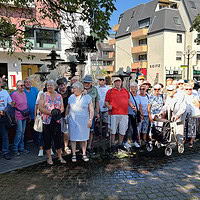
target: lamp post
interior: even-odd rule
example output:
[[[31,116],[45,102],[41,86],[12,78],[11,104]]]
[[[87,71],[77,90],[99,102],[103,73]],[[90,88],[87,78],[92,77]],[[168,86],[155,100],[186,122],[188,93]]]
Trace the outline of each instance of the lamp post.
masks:
[[[188,65],[187,70],[187,80],[189,80],[189,69],[190,59],[192,59],[196,53],[196,51],[191,49],[193,48],[189,45],[186,47],[186,51],[183,52],[184,57],[187,59],[187,67]]]

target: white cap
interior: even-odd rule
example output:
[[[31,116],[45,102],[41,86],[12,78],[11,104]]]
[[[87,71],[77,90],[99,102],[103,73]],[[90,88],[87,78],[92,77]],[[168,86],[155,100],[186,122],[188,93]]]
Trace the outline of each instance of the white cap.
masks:
[[[176,89],[176,85],[169,85],[169,87],[168,85],[166,89],[171,91],[175,89]]]
[[[178,85],[180,83],[184,84],[185,83],[184,80],[180,79],[182,80],[178,80]]]
[[[117,77],[115,77],[112,82],[114,83],[116,81],[120,80],[121,82],[121,78]]]
[[[161,85],[159,84],[157,84],[152,87],[155,89],[161,89]]]

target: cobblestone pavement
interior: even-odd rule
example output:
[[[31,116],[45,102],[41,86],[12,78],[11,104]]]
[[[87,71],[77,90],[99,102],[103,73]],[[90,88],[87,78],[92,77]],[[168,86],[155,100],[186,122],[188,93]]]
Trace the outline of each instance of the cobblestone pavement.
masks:
[[[200,145],[193,149],[186,149],[185,153],[181,155],[175,152],[171,157],[165,157],[162,149],[147,153],[145,150],[127,158],[120,159],[113,157],[103,156],[92,158],[89,163],[84,163],[79,155],[77,163],[72,163],[70,156],[66,156],[67,164],[63,165],[57,163],[52,167],[48,167],[45,162],[29,167],[0,175],[0,199],[3,200],[20,200],[24,199],[29,200],[44,200],[83,199],[104,199],[108,200],[115,199],[139,199],[143,200],[148,199],[174,200],[178,199],[182,200],[187,199],[200,199]]]

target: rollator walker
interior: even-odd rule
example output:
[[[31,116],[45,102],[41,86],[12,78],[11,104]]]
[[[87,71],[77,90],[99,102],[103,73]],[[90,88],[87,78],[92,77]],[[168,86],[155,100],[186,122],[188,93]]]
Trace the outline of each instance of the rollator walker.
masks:
[[[171,121],[166,119],[162,119],[157,116],[155,116],[154,119],[154,121],[151,126],[150,131],[149,137],[152,139],[147,142],[146,148],[148,152],[152,151],[154,146],[158,148],[164,147],[165,149],[165,155],[167,156],[171,156],[172,154],[172,149],[173,149],[177,146],[179,154],[184,152],[184,145],[178,142],[176,131],[176,128],[177,124],[175,121]]]

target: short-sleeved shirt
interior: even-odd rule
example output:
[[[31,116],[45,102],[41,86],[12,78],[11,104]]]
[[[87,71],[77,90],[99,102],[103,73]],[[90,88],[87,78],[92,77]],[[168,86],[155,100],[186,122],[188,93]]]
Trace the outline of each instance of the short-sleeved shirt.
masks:
[[[28,92],[25,88],[24,90],[25,94],[26,94],[28,106],[30,113],[31,120],[32,119],[34,119],[35,106],[37,97],[39,92],[37,88],[35,87],[31,87],[30,92]]]
[[[117,90],[116,88],[113,88],[107,91],[106,96],[105,101],[109,102],[109,103],[112,107],[111,115],[128,115],[128,100],[130,99],[130,95],[128,91],[124,88],[121,88],[121,90]]]
[[[92,99],[92,101],[94,109],[96,108],[96,102],[100,101],[99,100],[99,95],[96,87],[92,86],[91,90],[88,92],[87,91],[88,96],[89,94]]]
[[[12,102],[12,100],[10,96],[6,90],[2,89],[0,92],[0,111],[4,110],[7,105],[7,104]]]
[[[55,91],[56,96],[53,101],[51,97],[52,96],[49,96],[47,92],[43,94],[45,94],[45,101],[44,108],[48,110],[49,111],[53,110],[54,109],[61,109],[62,103],[61,99],[62,99],[61,95],[56,92]],[[50,124],[51,120],[52,116],[51,118],[51,115],[48,115],[44,114],[43,117],[43,123],[46,124]],[[60,122],[59,120],[58,122]]]
[[[105,85],[102,87],[99,85],[95,88],[97,88],[100,99],[99,101],[100,109],[101,112],[105,112],[108,111],[108,108],[104,108],[103,106],[104,106],[106,94],[107,92],[110,88],[109,86]]]
[[[150,98],[146,95],[144,96],[140,96],[142,109],[143,113],[144,116],[148,116],[148,98]]]
[[[22,111],[28,109],[27,98],[25,93],[24,92],[20,93],[17,91],[13,92],[13,93],[11,97],[12,101],[15,102],[15,107]],[[18,120],[22,120],[27,118],[28,117],[24,117],[21,113],[21,112],[16,110],[15,115],[16,115],[16,119]]]
[[[162,96],[161,95],[155,96],[153,94],[149,96],[148,104],[152,105],[151,106],[151,114],[159,114],[164,104],[164,100]]]
[[[133,98],[132,94],[130,92],[130,99],[131,101],[137,108],[139,111],[139,106],[141,103],[140,95],[136,94],[138,95],[134,96],[134,99]],[[136,113],[137,114],[135,110],[133,110],[129,105],[128,108],[128,114],[130,115],[134,115],[132,116],[136,117]],[[135,99],[135,102],[134,100]]]

